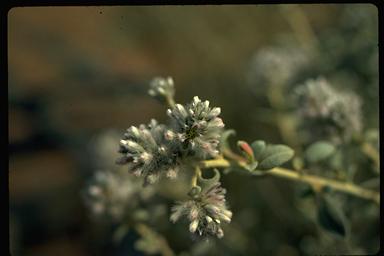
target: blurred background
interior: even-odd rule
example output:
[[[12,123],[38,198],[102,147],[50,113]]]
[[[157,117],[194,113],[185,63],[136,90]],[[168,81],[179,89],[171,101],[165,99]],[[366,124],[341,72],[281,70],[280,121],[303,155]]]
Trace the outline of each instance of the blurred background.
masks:
[[[294,49],[294,56],[303,55],[303,69],[289,82],[293,85],[318,76],[325,76],[345,89],[355,91],[363,100],[364,127],[378,128],[378,33],[377,8],[373,5],[312,4],[308,5],[260,5],[77,7],[34,7],[12,8],[8,15],[8,43],[9,153],[10,234],[12,255],[144,255],[132,246],[137,234],[133,231],[118,245],[109,240],[109,228],[100,229],[91,219],[80,194],[87,180],[97,167],[93,141],[110,129],[121,135],[130,126],[148,122],[152,118],[166,122],[165,107],[147,95],[149,81],[155,76],[172,76],[176,86],[176,100],[181,103],[189,102],[195,94],[222,108],[222,116],[227,128],[236,129],[238,139],[250,141],[261,139],[273,143],[289,143],[279,131],[277,124],[270,120],[270,109],[263,89],[267,83],[258,78],[267,75],[256,66],[260,53],[277,47]],[[326,243],[313,242],[317,233],[316,225],[296,207],[294,184],[283,180],[250,178],[246,176],[228,175],[222,181],[228,192],[228,201],[234,214],[233,231],[227,230],[225,242],[217,243],[214,251],[194,250],[190,255],[300,255],[312,252]],[[370,232],[354,246],[354,253],[377,252],[379,239],[378,214]],[[177,233],[165,232],[169,244],[176,254],[188,251],[192,241],[179,239]],[[292,58],[284,54],[289,69],[301,65],[288,63]],[[267,74],[279,77],[280,69]],[[115,159],[110,159],[110,166],[114,165]]]

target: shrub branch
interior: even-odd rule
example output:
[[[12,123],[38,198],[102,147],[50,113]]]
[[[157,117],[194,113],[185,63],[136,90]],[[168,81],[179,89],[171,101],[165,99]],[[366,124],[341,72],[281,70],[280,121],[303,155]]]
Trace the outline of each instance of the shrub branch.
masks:
[[[277,167],[272,169],[264,172],[267,175],[274,176],[308,184],[312,186],[316,190],[320,190],[326,187],[332,188],[336,191],[342,192],[348,194],[365,199],[373,201],[377,204],[380,204],[380,194],[375,191],[363,188],[349,182],[342,182],[329,179],[313,175],[306,174],[297,172],[286,168]],[[200,165],[202,169],[203,168],[226,167],[231,167],[231,162],[224,158],[219,158],[217,159],[202,161]],[[245,161],[234,161],[235,165],[244,167],[246,165]]]

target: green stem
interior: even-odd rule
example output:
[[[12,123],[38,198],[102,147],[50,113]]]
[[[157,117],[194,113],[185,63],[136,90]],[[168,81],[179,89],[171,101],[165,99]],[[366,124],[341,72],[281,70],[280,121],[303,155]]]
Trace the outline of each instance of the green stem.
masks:
[[[175,102],[173,98],[171,97],[165,97],[168,105],[171,109],[174,108],[175,104]]]
[[[270,170],[266,171],[266,175],[274,176],[308,184],[312,186],[316,190],[320,190],[325,187],[329,187],[337,191],[349,194],[358,197],[365,199],[374,201],[375,203],[380,204],[380,194],[377,192],[363,188],[351,183],[347,182],[342,182],[320,177],[314,175],[302,174],[286,168],[277,167]],[[224,167],[228,167],[231,166],[231,162],[223,158],[208,160],[201,162],[200,166],[203,168]],[[243,160],[236,163],[240,166],[245,166],[246,164]]]
[[[201,170],[198,165],[197,167],[196,165],[195,170],[195,171],[191,181],[191,187],[193,187],[197,186],[197,179],[201,174]]]

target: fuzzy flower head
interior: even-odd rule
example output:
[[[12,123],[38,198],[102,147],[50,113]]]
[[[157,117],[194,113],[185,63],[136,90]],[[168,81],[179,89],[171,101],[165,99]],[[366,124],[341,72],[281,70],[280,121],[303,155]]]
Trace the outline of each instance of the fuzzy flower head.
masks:
[[[131,177],[117,172],[107,171],[97,171],[86,188],[83,192],[84,199],[86,204],[90,209],[94,216],[99,217],[107,217],[116,220],[120,220],[124,215],[128,206],[134,207],[137,198],[137,194],[141,192],[140,186],[130,178]]]
[[[123,156],[117,160],[117,164],[127,164],[129,171],[133,173],[136,176],[140,176],[144,177],[144,185],[153,184],[163,174],[171,178],[177,177],[178,168],[175,155],[170,147],[170,145],[165,137],[166,127],[163,125],[158,124],[156,120],[152,119],[148,125],[140,125],[139,127],[131,126],[124,135],[124,138],[120,142],[120,149],[119,151]]]
[[[281,47],[277,46],[275,47],[266,47],[257,52],[253,57],[251,61],[251,66],[248,75],[248,80],[252,85],[263,86],[271,84],[285,84],[291,80],[310,60],[304,51],[295,47]]]
[[[323,78],[319,78],[315,80],[308,80],[304,85],[300,86],[296,89],[296,94],[299,107],[299,114],[302,119],[302,123],[308,125],[312,126],[311,130],[321,136],[326,136],[335,138],[339,137],[348,140],[354,132],[360,132],[362,128],[361,115],[361,102],[357,95],[351,92],[340,92],[332,88],[330,84]]]
[[[170,77],[165,78],[161,77],[157,77],[152,80],[150,84],[150,88],[148,91],[149,95],[158,99],[159,100],[164,102],[169,101],[173,99],[175,94],[174,82],[172,78]]]
[[[232,212],[226,208],[225,197],[226,190],[220,186],[220,182],[217,182],[207,189],[194,194],[193,199],[185,202],[178,202],[172,209],[172,213],[169,219],[173,222],[178,221],[182,216],[186,216],[190,222],[189,227],[189,232],[203,236],[209,235],[211,236],[215,236],[219,238],[223,237],[224,233],[221,227],[222,222],[230,223],[232,216]]]
[[[172,127],[174,132],[173,136],[180,140],[183,146],[183,150],[186,150],[190,154],[204,159],[209,156],[215,156],[219,153],[217,149],[224,124],[222,120],[219,116],[221,109],[217,107],[211,108],[209,106],[209,101],[201,101],[196,95],[192,102],[186,106],[178,104],[177,103],[173,109],[168,109],[167,113],[171,120]]]

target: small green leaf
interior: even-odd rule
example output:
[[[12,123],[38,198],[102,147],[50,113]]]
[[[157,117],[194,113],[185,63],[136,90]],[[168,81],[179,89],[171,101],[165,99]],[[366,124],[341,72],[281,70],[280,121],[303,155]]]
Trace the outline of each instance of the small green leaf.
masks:
[[[159,248],[158,247],[157,242],[154,238],[150,237],[151,238],[142,238],[136,241],[134,244],[135,249],[143,252],[147,254],[155,254],[159,252]]]
[[[334,170],[338,170],[343,168],[343,155],[340,149],[338,150],[336,150],[330,157],[329,162],[328,162],[330,165]]]
[[[236,134],[235,130],[231,129],[227,130],[226,130],[221,134],[220,141],[220,147],[221,151],[227,150],[231,148],[230,147],[228,143],[228,139],[231,135],[235,135]]]
[[[294,157],[292,161],[293,168],[297,171],[298,171],[302,170],[304,165],[303,160],[299,157]]]
[[[121,241],[128,232],[129,231],[129,227],[128,224],[122,224],[114,231],[113,236],[113,241],[116,243],[122,242]]]
[[[149,219],[150,217],[150,216],[147,210],[140,208],[136,210],[135,210],[132,215],[132,218],[136,220],[137,221],[145,221]]]
[[[256,159],[260,159],[257,157],[259,157],[262,152],[263,152],[266,147],[266,145],[264,141],[261,140],[258,140],[254,141],[251,145],[252,150],[253,148],[253,153]]]
[[[260,162],[258,168],[258,169],[263,170],[268,170],[281,165],[282,164],[288,161],[294,156],[294,152],[292,149],[285,145],[268,145],[265,149],[260,156]]]
[[[323,195],[324,196],[319,196],[318,201],[318,210],[317,214],[318,222],[322,228],[331,233],[342,237],[346,237],[346,229],[345,225],[346,219],[340,207],[340,204],[333,199],[333,198],[329,196]]]
[[[378,142],[379,140],[379,131],[376,129],[370,129],[366,131],[364,135],[364,139],[368,142]]]
[[[334,153],[336,149],[334,145],[326,141],[319,141],[310,145],[305,152],[305,156],[308,161],[312,163],[314,163],[325,159],[329,157]]]
[[[255,161],[254,162],[246,166],[246,169],[252,172],[253,171],[257,168],[258,164],[258,163],[259,162]]]
[[[202,190],[200,186],[196,186],[192,187],[190,191],[189,190],[188,195],[192,197],[193,198],[197,198],[199,195],[201,191]]]
[[[234,168],[229,167],[228,168],[224,168],[222,171],[222,173],[227,175],[229,173],[234,170],[232,169]]]
[[[155,254],[159,254],[161,252],[161,248],[164,247],[165,243],[165,238],[161,235],[156,232],[149,227],[144,224],[137,224],[136,223],[135,228],[140,237],[134,244],[135,249],[143,252],[147,255]]]
[[[307,198],[315,195],[315,192],[311,186],[307,185],[303,187],[299,190],[298,195],[299,193],[299,197],[303,198]]]

